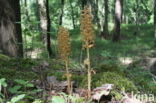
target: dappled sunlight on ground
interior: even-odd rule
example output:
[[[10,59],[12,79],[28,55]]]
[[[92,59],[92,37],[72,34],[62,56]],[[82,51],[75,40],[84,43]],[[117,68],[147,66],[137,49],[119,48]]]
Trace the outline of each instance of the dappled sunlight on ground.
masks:
[[[129,57],[119,57],[119,62],[120,60],[121,64],[126,65],[128,65],[132,63],[133,61],[133,59]]]
[[[34,59],[39,58],[39,54],[43,53],[42,52],[42,50],[38,48],[32,51],[27,52],[26,56],[27,54],[27,57],[30,57]]]

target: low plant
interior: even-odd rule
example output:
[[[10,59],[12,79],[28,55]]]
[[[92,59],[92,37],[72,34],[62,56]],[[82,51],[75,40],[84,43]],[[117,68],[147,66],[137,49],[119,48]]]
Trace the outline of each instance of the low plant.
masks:
[[[69,58],[71,50],[70,41],[69,37],[69,33],[68,30],[63,27],[60,27],[59,30],[57,39],[58,41],[58,52],[61,59],[65,64],[66,74],[68,86],[67,89],[67,90],[70,95],[72,91],[71,88],[72,88],[71,85],[71,74],[69,72]]]
[[[27,81],[20,79],[16,79],[14,80],[15,84],[13,87],[8,88],[9,93],[14,94],[12,95],[27,94],[24,96],[28,99],[34,99],[33,95],[37,93],[43,91],[40,89],[35,89],[35,88],[34,84],[33,84],[28,81]]]
[[[91,74],[92,74],[91,72],[93,71],[91,67],[90,54],[90,50],[94,45],[94,36],[93,27],[92,20],[91,11],[87,5],[84,9],[83,11],[82,9],[81,16],[80,24],[81,22],[80,30],[81,28],[81,33],[82,43],[83,41],[82,47],[86,52],[86,59],[84,60],[84,64],[86,67],[88,75],[88,81],[87,79],[88,83],[87,83],[88,85],[88,98],[92,97],[91,96],[91,78],[92,80],[91,76],[92,78]]]
[[[20,94],[22,95],[18,95],[16,96],[11,98],[11,100],[6,103],[16,103],[23,99],[25,96],[25,94]]]
[[[60,96],[53,96],[52,99],[52,103],[82,103],[86,100],[83,98],[74,96],[68,95],[64,93],[60,93]]]
[[[3,102],[10,103],[16,103],[21,100],[25,97],[25,94],[23,94],[17,95],[11,98],[12,99],[8,101],[6,97],[4,96],[6,95],[2,93],[2,92],[2,88],[6,88],[7,86],[6,80],[7,79],[3,78],[1,79],[0,80],[0,103],[5,103]],[[6,92],[6,90],[3,91],[4,92]]]
[[[0,103],[4,101],[5,97],[5,95],[1,92],[3,91],[2,88],[6,88],[7,86],[6,80],[7,79],[3,78],[1,79],[0,80]]]
[[[23,100],[21,99],[28,99],[26,100],[32,99],[36,99],[32,96],[35,94],[41,91],[40,89],[34,89],[34,85],[31,83],[27,81],[19,79],[14,80],[13,85],[14,85],[13,87],[9,87],[7,84],[6,79],[2,78],[1,80],[0,78],[0,103],[5,103],[3,102],[10,103],[16,103],[18,102]],[[24,102],[19,102],[22,103]]]

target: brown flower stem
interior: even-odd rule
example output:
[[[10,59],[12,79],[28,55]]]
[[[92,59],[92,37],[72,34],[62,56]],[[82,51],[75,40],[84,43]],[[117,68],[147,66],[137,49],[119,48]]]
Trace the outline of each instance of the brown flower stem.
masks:
[[[67,90],[68,94],[72,95],[71,94],[71,86],[70,75],[68,65],[68,61],[65,61],[66,72],[67,80]]]
[[[86,48],[87,52],[87,56],[88,64],[87,68],[88,70],[88,98],[92,97],[91,96],[91,70],[90,59],[90,55],[89,48]]]
[[[81,32],[82,38],[81,36],[83,44],[82,46],[85,50],[86,48],[86,59],[84,61],[84,65],[86,66],[87,72],[87,76],[88,82],[87,80],[88,90],[88,98],[92,97],[91,96],[91,78],[92,80],[91,76],[92,78],[91,74],[92,76],[91,72],[91,68],[90,53],[90,47],[91,49],[94,45],[94,34],[92,20],[91,11],[89,7],[87,6],[86,5],[83,11],[82,9],[81,16],[81,22],[80,20],[81,25],[80,26]]]

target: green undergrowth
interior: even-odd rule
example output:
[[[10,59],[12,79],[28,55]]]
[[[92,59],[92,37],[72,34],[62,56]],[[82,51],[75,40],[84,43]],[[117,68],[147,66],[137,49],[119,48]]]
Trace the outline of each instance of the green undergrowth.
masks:
[[[137,87],[139,91],[146,93],[151,93],[156,95],[156,83],[155,83],[151,74],[150,71],[144,69],[140,67],[135,67],[136,66],[132,67],[129,67],[129,68],[125,70],[125,72],[127,75],[127,77],[133,81]]]
[[[5,56],[7,55],[0,54],[0,61],[7,61],[11,58],[7,56]]]
[[[128,92],[132,91],[136,91],[137,89],[133,82],[127,78],[118,74],[114,72],[102,72],[104,73],[100,73],[93,75],[92,80],[92,88],[98,87],[103,85],[104,84],[113,84],[115,89],[121,91],[124,89],[125,90]],[[82,81],[81,85],[82,87],[86,87],[87,86],[86,82],[87,78],[85,77]]]
[[[37,76],[34,72],[30,71],[25,72],[27,71],[19,71],[18,69],[14,69],[2,68],[4,69],[0,69],[0,78],[6,78],[8,80],[12,81],[12,80],[20,78],[21,79],[26,80],[30,80],[37,79]]]
[[[98,65],[96,69],[95,67],[95,71],[98,73],[105,72],[114,72],[120,75],[124,76],[125,75],[124,71],[124,67],[114,62],[112,63],[113,62],[109,62],[105,63],[99,64],[99,67]]]
[[[58,71],[62,69],[63,69],[63,65],[62,64],[59,60],[49,59],[29,59],[15,58],[11,58],[4,55],[0,54],[0,78],[6,78],[8,80],[18,79],[18,78],[26,80],[30,80],[37,79],[38,75],[39,74],[37,74],[31,69],[34,67],[38,67],[38,68],[43,65],[44,65],[44,62],[47,62],[49,65],[47,69],[48,69],[47,73],[51,75],[55,75],[59,77],[58,74],[54,74],[58,72],[55,71],[58,70]]]
[[[121,91],[124,90],[127,92],[135,91],[139,91],[147,93],[151,93],[156,94],[156,84],[154,83],[152,78],[149,72],[141,68],[137,67],[137,64],[133,66],[127,68],[117,63],[111,62],[107,62],[96,65],[94,65],[96,74],[93,74],[92,81],[92,88],[98,87],[104,84],[113,84],[114,86],[114,90],[112,91],[113,95],[117,98],[121,96]],[[0,55],[0,78],[4,78],[9,81],[16,80],[14,79],[19,79],[31,81],[31,80],[38,79],[39,75],[32,70],[33,67],[39,66],[45,61],[50,64],[49,65],[47,73],[47,76],[56,76],[58,80],[63,81],[61,80],[66,80],[64,69],[64,65],[62,64],[60,60],[50,59],[28,59],[10,58],[6,56],[2,55]],[[72,73],[72,81],[75,81],[77,87],[82,88],[86,88],[87,84],[87,78],[86,73],[79,74],[79,72],[76,72]],[[71,66],[71,70],[75,70],[75,68]],[[72,66],[74,65],[73,63]]]
[[[27,80],[31,80],[36,78],[36,74],[32,71],[32,67],[36,65],[38,65],[38,63],[34,60],[30,59],[26,59],[12,58],[7,59],[5,58],[3,59],[2,57],[0,60],[0,78],[6,78],[7,80],[11,80],[19,78],[22,79]]]

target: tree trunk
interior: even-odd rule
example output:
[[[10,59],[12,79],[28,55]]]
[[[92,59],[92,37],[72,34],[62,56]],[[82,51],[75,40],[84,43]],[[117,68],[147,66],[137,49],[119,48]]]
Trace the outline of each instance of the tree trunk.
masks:
[[[100,29],[101,28],[99,16],[99,0],[95,0],[95,21],[97,25],[98,28]]]
[[[16,21],[20,22],[20,10],[19,1],[14,1],[14,2],[10,0],[11,1],[4,0],[0,0],[0,16],[1,14],[0,19],[0,48],[4,54],[11,56],[16,57],[19,55],[23,55],[22,39],[21,30],[21,25],[18,23],[15,24]]]
[[[114,30],[115,28],[113,36],[113,41],[116,42],[120,40],[120,27],[122,16],[122,0],[115,0],[115,25]]]
[[[64,5],[65,1],[63,0],[61,0],[61,9],[59,19],[59,25],[62,25],[63,21],[64,9]]]
[[[23,40],[22,36],[21,21],[21,17],[20,4],[20,0],[8,0],[11,7],[12,7],[15,17],[15,22],[14,20],[16,29],[16,35],[18,47],[18,55],[19,57],[23,57]]]
[[[99,13],[99,3],[98,5],[99,1],[100,0],[90,0],[89,2],[88,0],[88,5],[91,9],[93,17],[93,23],[96,24],[97,28],[100,28],[101,24],[100,26]]]
[[[41,32],[41,39],[44,45],[48,52],[49,56],[52,56],[51,44],[50,40],[51,42],[50,37],[50,24],[49,9],[49,1],[47,0],[38,0],[37,4],[38,2],[38,7],[39,17],[40,23],[39,27]]]
[[[156,40],[156,0],[154,0],[154,30],[155,42]]]
[[[139,28],[140,30],[139,25],[139,7],[140,1],[138,0],[136,0],[136,4],[135,17],[135,21],[136,29],[134,35],[138,35],[139,33]]]
[[[51,38],[50,34],[51,30],[51,23],[49,9],[49,0],[46,0],[46,4],[47,18],[47,49],[50,57],[54,56],[54,55],[51,48]]]
[[[44,44],[45,48],[47,44],[47,18],[46,9],[45,0],[38,0],[38,9],[39,17],[40,25],[39,26],[41,34],[41,39]]]
[[[30,21],[30,19],[28,9],[27,0],[24,0],[25,11],[25,15],[28,16],[26,18],[29,23]]]
[[[101,34],[102,37],[106,38],[108,34],[108,11],[109,13],[108,8],[108,0],[104,0],[105,2],[105,16],[104,21],[103,30]]]
[[[74,9],[72,4],[72,0],[68,1],[70,2],[71,12],[72,21],[73,27],[74,29],[76,27],[74,15]]]

